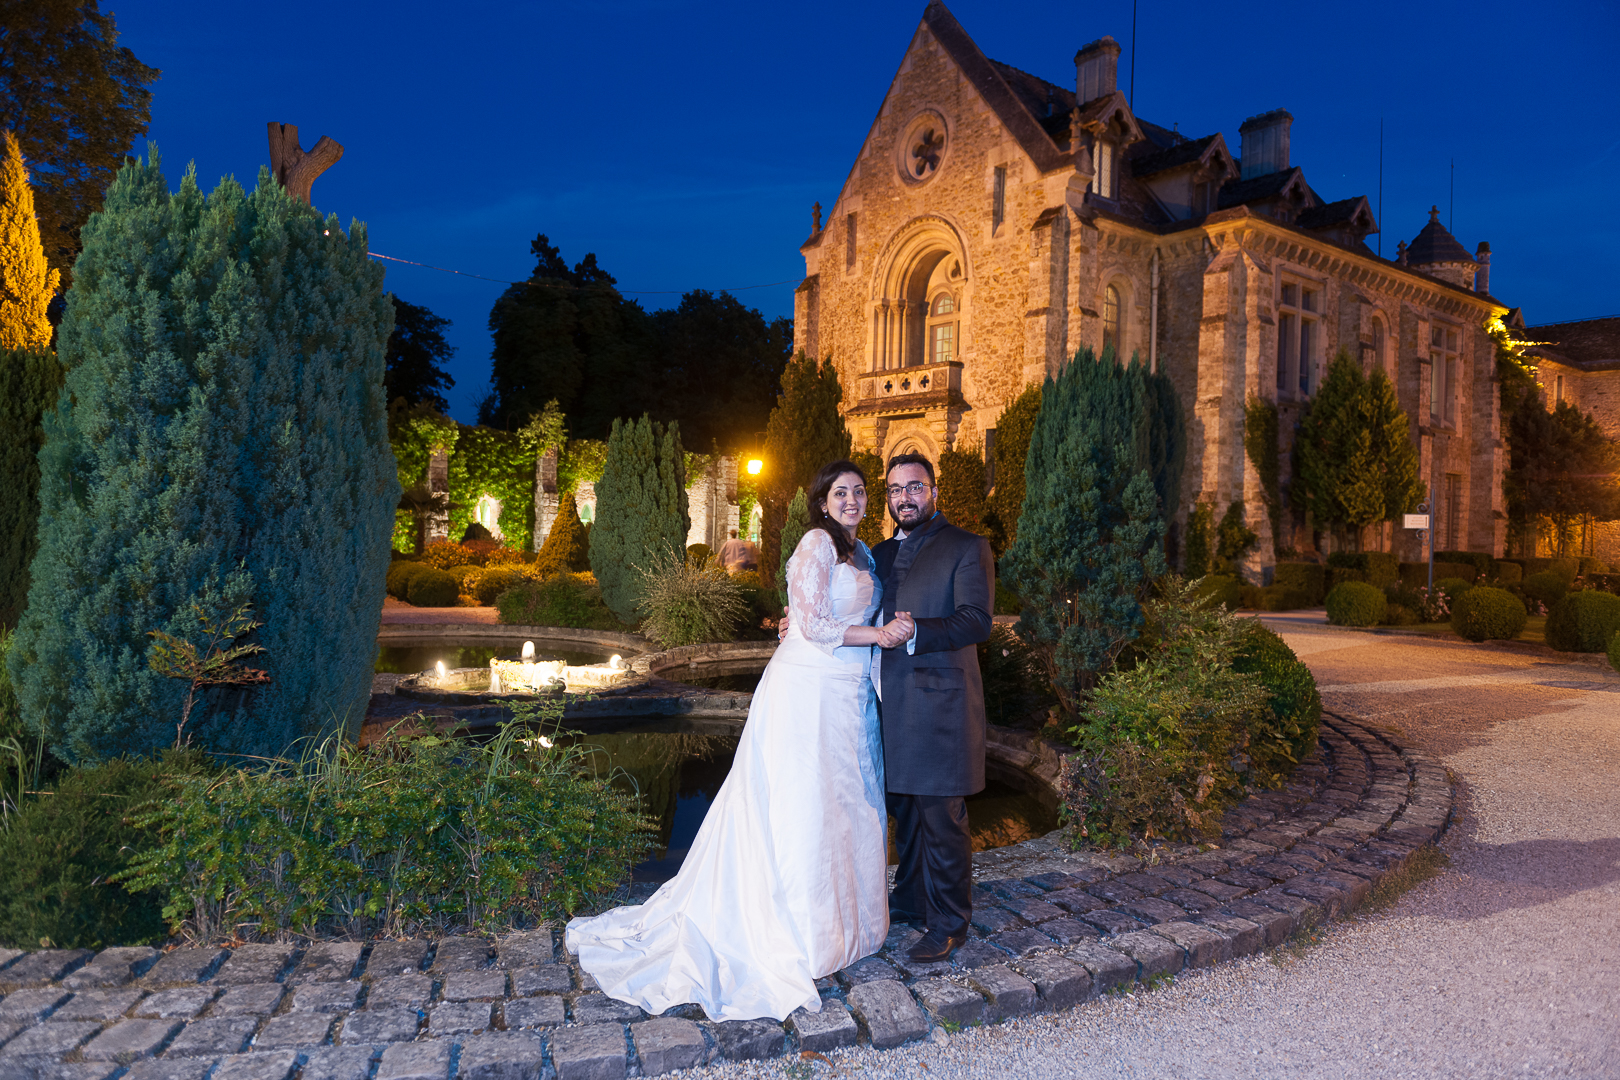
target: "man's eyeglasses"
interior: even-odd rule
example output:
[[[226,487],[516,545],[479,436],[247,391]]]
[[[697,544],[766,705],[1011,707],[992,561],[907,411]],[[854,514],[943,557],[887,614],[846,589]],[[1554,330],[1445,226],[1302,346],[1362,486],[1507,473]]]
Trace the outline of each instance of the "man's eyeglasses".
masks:
[[[903,493],[914,497],[918,497],[928,490],[928,485],[921,482],[911,482],[903,486],[893,484],[886,489],[886,493],[889,498],[897,498]]]

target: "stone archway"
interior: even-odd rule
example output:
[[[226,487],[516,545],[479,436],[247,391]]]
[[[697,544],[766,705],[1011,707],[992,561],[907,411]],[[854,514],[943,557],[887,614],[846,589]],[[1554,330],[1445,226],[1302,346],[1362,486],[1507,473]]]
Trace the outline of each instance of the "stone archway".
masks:
[[[932,362],[929,337],[931,303],[943,293],[951,294],[953,334],[951,359],[961,359],[970,311],[971,274],[966,246],[956,226],[941,216],[929,215],[909,221],[890,238],[876,260],[869,301],[869,341],[867,370],[873,372],[925,365]]]

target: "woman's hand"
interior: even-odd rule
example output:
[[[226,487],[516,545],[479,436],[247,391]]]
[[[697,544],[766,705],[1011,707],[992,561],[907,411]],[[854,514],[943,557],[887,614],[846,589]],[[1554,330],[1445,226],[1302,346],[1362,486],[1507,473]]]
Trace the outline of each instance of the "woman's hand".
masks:
[[[895,618],[879,629],[878,645],[886,649],[895,648],[907,642],[915,631],[915,623],[908,612],[897,612]]]

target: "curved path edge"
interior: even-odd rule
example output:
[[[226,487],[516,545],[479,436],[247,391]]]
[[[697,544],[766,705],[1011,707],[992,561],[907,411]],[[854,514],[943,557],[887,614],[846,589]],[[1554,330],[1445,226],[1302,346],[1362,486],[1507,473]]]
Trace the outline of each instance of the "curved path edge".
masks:
[[[10,1080],[226,1080],[230,1077],[300,1080],[517,1075],[563,1080],[649,1076],[710,1063],[869,1044],[883,1049],[926,1037],[933,1031],[1070,1008],[1093,998],[1281,945],[1295,933],[1351,912],[1447,828],[1453,807],[1452,784],[1437,761],[1348,716],[1324,714],[1319,748],[1285,789],[1248,798],[1228,815],[1216,846],[1164,845],[1148,858],[1067,851],[1057,834],[975,856],[974,934],[949,964],[915,965],[905,955],[918,932],[896,926],[879,952],[821,981],[822,1011],[775,1020],[712,1023],[693,1005],[656,1017],[606,997],[561,948],[558,931],[368,943],[332,941],[211,948],[0,951],[0,1076]]]

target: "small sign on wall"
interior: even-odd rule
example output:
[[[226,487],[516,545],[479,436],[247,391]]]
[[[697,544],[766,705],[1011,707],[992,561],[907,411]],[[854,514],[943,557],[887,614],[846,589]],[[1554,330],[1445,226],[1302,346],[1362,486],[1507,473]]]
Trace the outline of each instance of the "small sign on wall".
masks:
[[[1430,518],[1428,514],[1404,514],[1403,519],[1403,528],[1411,530],[1426,530],[1430,528]]]

